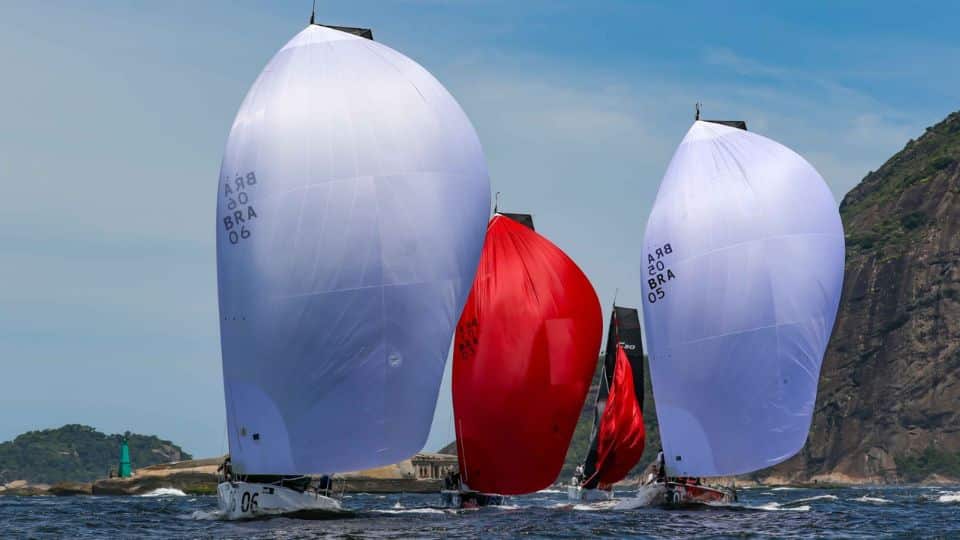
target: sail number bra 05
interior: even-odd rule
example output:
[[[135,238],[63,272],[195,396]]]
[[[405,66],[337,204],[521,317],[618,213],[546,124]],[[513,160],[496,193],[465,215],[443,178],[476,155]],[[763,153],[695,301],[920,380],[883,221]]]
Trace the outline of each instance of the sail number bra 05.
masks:
[[[676,278],[676,276],[666,264],[663,259],[674,252],[670,243],[666,243],[662,246],[656,248],[648,254],[647,260],[648,264],[648,272],[647,283],[649,290],[647,297],[647,301],[652,304],[665,297],[664,285]]]

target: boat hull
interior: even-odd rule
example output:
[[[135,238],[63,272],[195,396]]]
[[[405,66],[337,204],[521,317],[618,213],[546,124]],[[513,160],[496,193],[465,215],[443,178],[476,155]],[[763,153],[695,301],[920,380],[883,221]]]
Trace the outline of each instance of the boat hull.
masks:
[[[731,490],[725,488],[700,485],[695,485],[672,482],[666,482],[666,504],[678,506],[702,504],[728,504],[736,501],[736,494]]]
[[[728,504],[737,501],[736,494],[733,490],[721,487],[691,484],[667,481],[669,482],[655,482],[641,486],[638,492],[638,498],[645,500],[647,505],[656,506],[678,507],[709,504]]]
[[[287,516],[309,518],[323,518],[342,511],[340,504],[337,500],[312,490],[300,491],[275,485],[246,482],[223,482],[218,485],[218,504],[224,518],[230,520],[239,520],[254,519],[275,516]]]
[[[575,501],[592,502],[613,500],[613,491],[602,490],[600,489],[585,489],[579,486],[569,485],[567,489],[568,500]]]
[[[476,508],[487,506],[498,506],[504,504],[505,497],[501,495],[480,493],[473,491],[449,490],[441,490],[441,502],[442,506],[450,508],[461,508],[463,509]]]

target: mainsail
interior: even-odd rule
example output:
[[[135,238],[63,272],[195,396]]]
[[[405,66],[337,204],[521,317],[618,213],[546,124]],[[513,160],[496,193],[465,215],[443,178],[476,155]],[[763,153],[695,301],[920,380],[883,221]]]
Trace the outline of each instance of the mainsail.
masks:
[[[394,463],[420,451],[427,437],[450,342],[479,261],[490,204],[488,173],[478,137],[466,116],[444,87],[415,62],[377,42],[327,27],[312,24],[293,38],[270,61],[251,88],[239,110],[229,136],[220,173],[217,214],[217,256],[222,355],[230,451],[235,472],[251,474],[289,474],[354,470]]]
[[[844,235],[837,207],[829,188],[811,165],[793,151],[767,138],[730,126],[696,121],[681,142],[662,181],[646,230],[644,249],[644,317],[651,375],[667,471],[670,476],[718,476],[748,473],[786,460],[801,449],[809,432],[821,363],[833,326],[841,292],[844,263]]]
[[[589,489],[614,483],[624,478],[640,459],[645,445],[645,432],[642,415],[644,381],[643,376],[643,347],[641,329],[638,312],[635,308],[614,306],[608,331],[606,352],[601,369],[601,377],[594,412],[594,424],[587,455],[584,464],[583,487]]]
[[[549,241],[518,221],[498,214],[490,220],[477,274],[457,329],[454,344],[452,391],[461,477],[468,488],[488,493],[515,494],[534,492],[553,483],[558,475],[589,386],[602,333],[602,317],[596,293],[584,274],[569,257]]]

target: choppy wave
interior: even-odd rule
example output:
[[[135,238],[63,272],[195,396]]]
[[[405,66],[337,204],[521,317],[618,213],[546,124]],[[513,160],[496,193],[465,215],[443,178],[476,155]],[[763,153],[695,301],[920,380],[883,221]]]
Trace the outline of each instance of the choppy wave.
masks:
[[[87,537],[122,538],[151,535],[161,538],[259,538],[332,537],[351,538],[434,537],[482,538],[494,540],[557,535],[579,538],[598,536],[621,538],[647,534],[665,537],[806,537],[814,533],[824,536],[921,537],[939,533],[952,538],[960,532],[960,485],[932,488],[907,486],[812,489],[781,493],[763,489],[741,493],[738,503],[677,510],[654,507],[622,512],[615,507],[619,504],[637,505],[635,497],[592,503],[568,502],[565,493],[510,497],[508,508],[492,507],[469,511],[437,507],[435,494],[390,494],[384,499],[354,494],[347,505],[352,511],[314,521],[287,518],[265,519],[252,524],[236,524],[217,511],[216,497],[173,496],[168,498],[117,497],[86,497],[0,498],[0,538],[76,537],[79,524],[91,523]],[[399,498],[404,508],[392,508]],[[95,526],[88,517],[96,514]]]
[[[186,493],[181,490],[174,488],[162,487],[164,488],[159,488],[144,494],[138,495],[140,497],[185,497]]]
[[[787,506],[774,502],[769,502],[769,503],[758,505],[744,505],[741,507],[753,510],[772,511],[808,512],[812,509],[809,505]]]
[[[373,510],[374,513],[389,514],[438,514],[453,513],[453,510],[449,510],[433,508],[411,508],[405,509],[377,509]]]
[[[782,504],[787,505],[792,505],[820,500],[827,500],[834,501],[838,499],[838,497],[834,495],[830,494],[821,495],[810,497],[793,500]]]
[[[786,486],[782,486],[780,487],[775,487],[770,490],[773,491],[784,491],[797,490],[801,488],[799,488]]]
[[[548,488],[546,489],[540,490],[535,493],[542,494],[553,494],[566,493],[566,491],[564,490]]]
[[[858,502],[876,503],[881,504],[890,503],[893,501],[879,497],[861,496],[861,497],[850,499],[850,500]]]
[[[220,520],[225,518],[225,513],[217,509],[212,510],[195,510],[190,514],[183,517],[190,519],[204,521],[213,521]]]
[[[960,492],[941,491],[937,499],[937,502],[946,503],[960,503]]]

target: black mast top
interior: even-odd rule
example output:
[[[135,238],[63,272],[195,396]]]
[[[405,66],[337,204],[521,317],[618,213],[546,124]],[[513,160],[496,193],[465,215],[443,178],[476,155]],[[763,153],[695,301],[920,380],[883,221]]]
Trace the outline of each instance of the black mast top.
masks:
[[[695,121],[701,121],[724,125],[746,131],[747,129],[746,121],[734,120],[701,120],[701,103],[697,102],[695,106]]]
[[[368,28],[350,27],[329,25],[325,25],[316,23],[315,13],[316,5],[316,0],[313,0],[313,2],[309,24],[314,25],[322,26],[348,33],[368,39],[373,40],[372,30]]]

